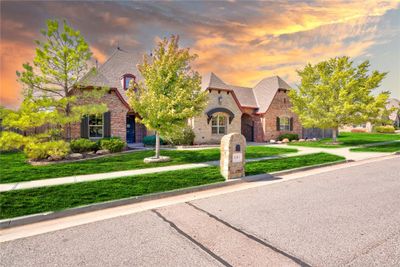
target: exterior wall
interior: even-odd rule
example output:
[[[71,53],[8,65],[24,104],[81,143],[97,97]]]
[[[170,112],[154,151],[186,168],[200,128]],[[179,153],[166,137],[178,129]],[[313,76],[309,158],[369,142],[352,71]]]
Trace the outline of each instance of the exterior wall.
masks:
[[[208,118],[206,114],[209,110],[219,107],[225,108],[229,110],[234,113],[234,118],[230,124],[228,120],[227,127],[227,134],[235,132],[237,133],[241,133],[241,119],[242,113],[231,93],[221,90],[212,90],[209,94],[208,104],[203,114],[194,118],[189,121],[189,125],[191,125],[195,134],[194,144],[208,144],[219,143],[224,134],[212,134],[211,129],[211,120],[208,124],[207,120]],[[219,98],[222,97],[220,104]],[[228,114],[223,114],[226,115],[228,118]]]
[[[126,142],[126,115],[129,110],[121,101],[117,95],[115,91],[111,91],[105,94],[101,99],[94,101],[100,103],[105,103],[108,107],[111,114],[111,136],[115,137],[119,137]],[[81,137],[80,128],[80,123],[72,124],[71,135],[73,139]]]
[[[263,127],[264,136],[263,137],[263,141],[268,141],[272,139],[277,139],[279,135],[286,133],[293,133],[298,134],[300,138],[302,134],[302,127],[298,118],[297,115],[290,110],[291,106],[292,106],[286,91],[282,90],[278,90],[271,104],[266,113],[262,115],[262,119],[261,119]],[[277,131],[276,124],[276,117],[280,117],[284,116],[293,118],[293,131]]]

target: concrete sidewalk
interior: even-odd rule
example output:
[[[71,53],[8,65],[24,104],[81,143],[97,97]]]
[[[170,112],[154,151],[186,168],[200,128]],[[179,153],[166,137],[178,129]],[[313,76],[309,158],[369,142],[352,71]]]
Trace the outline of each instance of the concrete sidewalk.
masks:
[[[200,168],[212,166],[219,166],[219,161],[210,161],[208,162],[178,165],[141,169],[94,174],[63,177],[57,178],[36,180],[23,182],[0,184],[0,192],[4,192],[14,190],[34,188],[60,185],[65,184],[94,181],[118,178],[138,175],[155,173],[187,169]],[[246,162],[250,162],[273,159],[285,157],[290,157],[323,152],[345,157],[348,160],[356,161],[379,157],[393,154],[391,153],[369,152],[354,152],[350,151],[350,147],[342,148],[321,148],[313,147],[291,146],[284,144],[264,145],[262,146],[272,147],[297,148],[298,152],[260,158],[250,159],[246,159]]]

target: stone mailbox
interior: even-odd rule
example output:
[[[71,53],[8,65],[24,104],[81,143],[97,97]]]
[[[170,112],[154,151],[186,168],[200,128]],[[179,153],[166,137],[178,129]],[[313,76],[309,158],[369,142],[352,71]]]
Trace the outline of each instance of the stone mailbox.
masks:
[[[220,165],[221,173],[226,179],[230,179],[239,178],[245,176],[245,172],[244,168],[245,164],[245,157],[246,141],[244,136],[240,134],[236,133],[232,133],[224,136],[221,140],[221,152]]]

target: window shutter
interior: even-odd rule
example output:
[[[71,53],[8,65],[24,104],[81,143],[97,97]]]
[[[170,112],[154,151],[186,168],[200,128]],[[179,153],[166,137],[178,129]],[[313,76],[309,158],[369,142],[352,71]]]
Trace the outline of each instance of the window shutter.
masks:
[[[89,137],[88,134],[89,117],[86,115],[82,117],[81,122],[81,128],[80,126],[81,134],[81,138],[87,138]]]
[[[280,118],[278,117],[276,117],[276,130],[279,131],[280,129]]]
[[[111,137],[111,116],[110,111],[106,112],[105,112],[103,117],[104,119],[103,129],[104,133],[104,137]]]
[[[289,128],[290,131],[293,131],[293,117],[291,117],[289,123],[290,123]]]

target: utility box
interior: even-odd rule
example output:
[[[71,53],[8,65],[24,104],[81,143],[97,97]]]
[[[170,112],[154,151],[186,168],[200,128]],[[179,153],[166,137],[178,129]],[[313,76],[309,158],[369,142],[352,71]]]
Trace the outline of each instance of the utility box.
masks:
[[[220,168],[221,173],[225,178],[226,180],[231,179],[243,177],[245,176],[245,159],[246,141],[244,136],[238,133],[232,133],[224,136],[221,140],[221,146],[220,151],[221,149]]]

